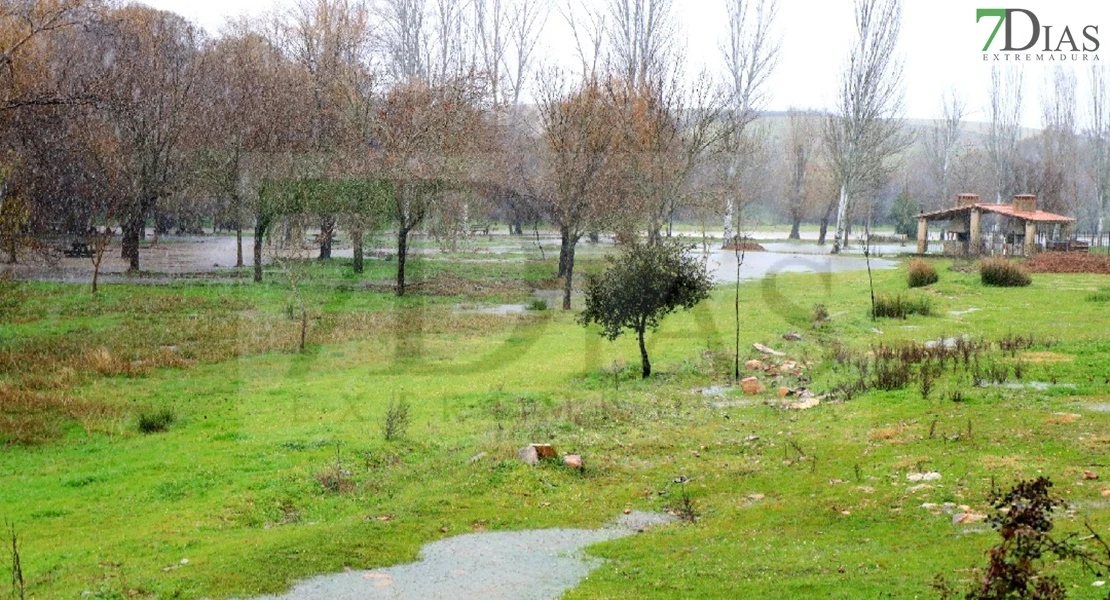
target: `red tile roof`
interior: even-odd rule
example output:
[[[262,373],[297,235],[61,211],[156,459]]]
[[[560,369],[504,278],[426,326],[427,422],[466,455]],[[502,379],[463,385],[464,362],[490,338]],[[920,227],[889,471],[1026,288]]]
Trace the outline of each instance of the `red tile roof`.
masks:
[[[979,203],[974,204],[918,214],[917,218],[940,220],[950,218],[969,211],[973,208],[977,208],[984,212],[995,213],[1028,221],[1050,223],[1061,223],[1072,222],[1076,219],[1039,210],[1028,212],[1015,211],[1013,205],[1007,205]]]

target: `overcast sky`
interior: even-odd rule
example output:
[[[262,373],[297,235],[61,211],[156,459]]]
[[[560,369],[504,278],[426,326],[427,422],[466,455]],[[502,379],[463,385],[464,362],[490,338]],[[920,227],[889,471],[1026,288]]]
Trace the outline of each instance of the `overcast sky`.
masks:
[[[1025,69],[1024,125],[1039,128],[1041,96],[1052,91],[1045,80],[1051,69],[1058,64],[1077,71],[1079,83],[1078,113],[1082,125],[1088,111],[1086,93],[1090,65],[1110,61],[1110,2],[1083,0],[1024,0],[1019,3],[959,0],[905,0],[900,51],[905,64],[906,117],[920,119],[938,118],[941,93],[951,89],[959,92],[969,107],[968,120],[987,120],[985,107],[992,63],[1004,69]],[[852,0],[781,0],[777,31],[783,42],[780,63],[770,81],[770,110],[785,110],[791,107],[821,109],[831,107],[852,34]],[[1082,27],[1098,25],[1100,41],[1106,40],[1097,63],[984,62],[982,49],[997,19],[975,22],[976,7],[1007,7],[1030,9],[1044,25],[1052,26],[1053,48],[1065,25],[1073,31],[1077,42],[1083,43]],[[690,71],[698,71],[703,64],[711,69],[722,69],[719,45],[726,33],[724,0],[677,0]],[[145,4],[183,14],[215,34],[227,16],[259,15],[295,0],[145,0]],[[562,16],[553,9],[541,43],[546,48],[543,55],[571,60],[573,51]],[[992,46],[998,48],[1003,32]],[[1020,27],[1015,30],[1015,38],[1020,38]]]

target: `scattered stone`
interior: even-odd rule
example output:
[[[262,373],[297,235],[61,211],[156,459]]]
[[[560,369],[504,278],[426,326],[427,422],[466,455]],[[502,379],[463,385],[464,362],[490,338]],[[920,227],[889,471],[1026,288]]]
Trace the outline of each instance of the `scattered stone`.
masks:
[[[630,515],[632,511],[630,508],[626,508],[625,510],[624,508],[623,514],[628,515]]]
[[[878,335],[882,335],[883,333],[883,331],[877,328],[871,328],[871,332]]]
[[[936,503],[926,502],[919,506],[924,509],[932,511],[932,510],[936,509],[938,505]]]
[[[540,459],[550,459],[557,458],[557,454],[554,448],[549,444],[532,444],[518,451],[517,456],[520,460],[531,466],[535,466]]]
[[[970,524],[982,521],[986,519],[986,515],[985,514],[970,512],[963,513],[957,513],[953,515],[952,522],[953,525],[961,525]]]
[[[481,452],[469,458],[468,463],[472,464],[477,462],[487,457],[489,455],[485,452]]]
[[[798,341],[802,341],[803,337],[800,333],[796,332],[789,332],[782,336],[784,340],[797,342]]]
[[[1103,580],[1097,580],[1092,583],[1092,586],[1097,587],[1101,587],[1105,585],[1107,583]]]
[[[539,457],[535,446],[530,445],[525,447],[518,451],[517,456],[519,460],[531,466],[534,466],[538,464]]]
[[[762,393],[766,391],[765,386],[755,377],[749,377],[741,380],[741,386],[745,394],[750,395],[754,395]]]
[[[797,365],[796,361],[784,361],[780,366],[781,371],[792,371],[796,369]]]
[[[790,395],[794,393],[790,388],[784,386],[779,388],[778,393],[778,398],[785,398]]]
[[[181,565],[185,565],[189,564],[189,559],[186,558],[182,558],[180,562]]]
[[[909,473],[906,477],[908,481],[912,482],[933,481],[940,480],[942,476],[939,472],[926,472],[924,473]]]
[[[564,456],[564,464],[569,467],[573,469],[582,470],[584,466],[582,458],[580,455],[572,454],[568,454]]]
[[[754,435],[750,435],[745,437],[743,441],[747,443],[749,443],[757,441],[760,439],[759,436]]]
[[[843,510],[839,513],[844,516],[849,516],[851,515],[851,511],[847,510]]]
[[[785,353],[778,351],[772,349],[762,344],[757,343],[752,345],[758,351],[774,356],[785,356]]]
[[[748,360],[745,364],[745,368],[749,370],[758,371],[763,370],[764,366],[762,362],[753,358],[752,360]]]
[[[1085,470],[1083,474],[1083,480],[1096,480],[1100,478],[1098,474],[1088,470]]]
[[[821,404],[821,398],[809,397],[810,398],[805,398],[797,402],[789,403],[784,406],[789,410],[808,410],[816,407]]]
[[[1110,498],[1110,488],[1106,488],[1108,489],[1103,489],[1101,492],[1101,496],[1106,498]]]
[[[765,495],[760,493],[752,493],[747,496],[748,499],[753,501],[757,501],[765,499]]]
[[[912,494],[925,489],[931,489],[934,487],[931,485],[923,483],[907,488],[907,493]]]

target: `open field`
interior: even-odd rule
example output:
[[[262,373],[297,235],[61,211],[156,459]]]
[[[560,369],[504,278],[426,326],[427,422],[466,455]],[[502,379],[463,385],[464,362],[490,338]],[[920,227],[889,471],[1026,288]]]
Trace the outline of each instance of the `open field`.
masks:
[[[953,513],[985,514],[990,489],[1044,474],[1071,506],[1057,516],[1059,530],[1079,532],[1084,521],[1110,536],[1110,331],[1107,275],[1035,274],[1030,288],[997,289],[935,260],[941,281],[923,290],[906,290],[905,269],[874,272],[876,291],[930,299],[932,315],[871,322],[866,272],[780,275],[740,286],[742,360],[796,361],[780,381],[761,371],[768,392],[752,397],[730,387],[733,289],[725,286],[691,312],[671,316],[649,342],[658,375],[641,382],[634,338],[607,342],[559,310],[500,314],[495,305],[529,303],[536,288],[554,287],[555,262],[521,254],[513,261],[431,260],[417,263],[427,281],[402,301],[388,294],[392,263],[372,259],[364,276],[354,276],[345,260],[306,264],[299,287],[309,308],[308,349],[296,353],[300,322],[293,295],[275,270],[262,285],[184,280],[167,286],[107,285],[95,299],[81,285],[0,282],[0,517],[18,530],[30,598],[225,598],[279,592],[305,576],[412,561],[424,543],[464,533],[556,527],[597,527],[625,510],[696,512],[696,520],[590,547],[605,562],[568,598],[801,598],[937,597],[930,584],[936,574],[965,583],[997,537],[981,522],[953,526]],[[904,386],[852,388],[877,376],[878,361],[862,376],[859,367],[890,346],[962,336],[975,343],[974,360],[949,358],[924,399],[916,362],[907,366]],[[541,441],[585,457],[582,473],[551,463],[529,468],[514,457],[518,447]],[[1093,575],[1064,564],[1056,568],[1073,598],[1104,598]],[[834,394],[810,410],[785,410],[776,396],[779,385]],[[412,422],[402,439],[385,441],[382,430],[388,408],[401,400],[411,404]],[[138,421],[167,408],[175,418],[164,432],[140,434]],[[600,270],[600,253],[585,254],[578,271]],[[777,360],[752,349],[757,342],[788,353]],[[830,319],[815,330],[814,304],[824,304]],[[906,476],[931,470],[942,478],[919,484]],[[782,340],[792,330],[803,334],[800,343]]]

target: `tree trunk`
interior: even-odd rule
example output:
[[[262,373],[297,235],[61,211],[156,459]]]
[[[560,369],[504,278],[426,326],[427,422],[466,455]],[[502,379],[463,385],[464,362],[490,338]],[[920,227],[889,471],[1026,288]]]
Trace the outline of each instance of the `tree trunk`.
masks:
[[[331,258],[332,250],[332,239],[334,235],[335,223],[335,216],[327,215],[322,217],[321,224],[319,244],[319,259],[323,260]]]
[[[792,228],[788,237],[788,239],[799,240],[800,238],[800,218],[794,218],[792,222]]]
[[[138,271],[140,267],[139,254],[139,245],[140,235],[143,228],[144,220],[140,210],[138,214],[134,213],[129,217],[123,228],[121,257],[125,259],[129,260],[129,271],[134,272]]]
[[[243,254],[242,231],[242,225],[240,220],[236,220],[236,246],[237,258],[236,267],[240,268],[244,266]]]
[[[397,270],[396,287],[395,292],[398,297],[403,296],[405,291],[405,273],[407,254],[407,246],[409,230],[403,226],[398,229],[397,244],[397,257],[398,263]]]
[[[642,326],[637,331],[642,364],[642,378],[645,379],[649,377],[651,373],[651,366],[648,355],[645,342],[645,331],[646,327]]]
[[[351,232],[352,237],[354,261],[354,272],[361,275],[364,271],[363,229],[361,225],[353,228]]]
[[[254,237],[253,241],[254,253],[254,281],[259,283],[263,281],[262,260],[263,240],[265,233],[265,226],[260,218],[256,223],[254,230]]]
[[[570,260],[571,248],[571,244],[569,228],[561,225],[560,230],[561,242],[559,260],[558,272],[557,276],[561,278],[566,276]]]
[[[832,254],[839,254],[846,244],[847,238],[846,230],[847,220],[847,206],[848,200],[847,183],[842,183],[840,190],[837,208],[837,216],[835,236]]]
[[[829,218],[827,215],[822,217],[820,221],[819,237],[818,241],[818,245],[825,245],[827,236],[829,222]]]
[[[573,288],[573,277],[574,259],[576,244],[578,240],[577,236],[572,235],[567,227],[561,227],[562,247],[560,257],[561,264],[565,261],[564,284],[563,310],[571,310],[571,299]]]
[[[518,219],[510,226],[510,232],[512,235],[521,236],[523,235],[522,221]]]

